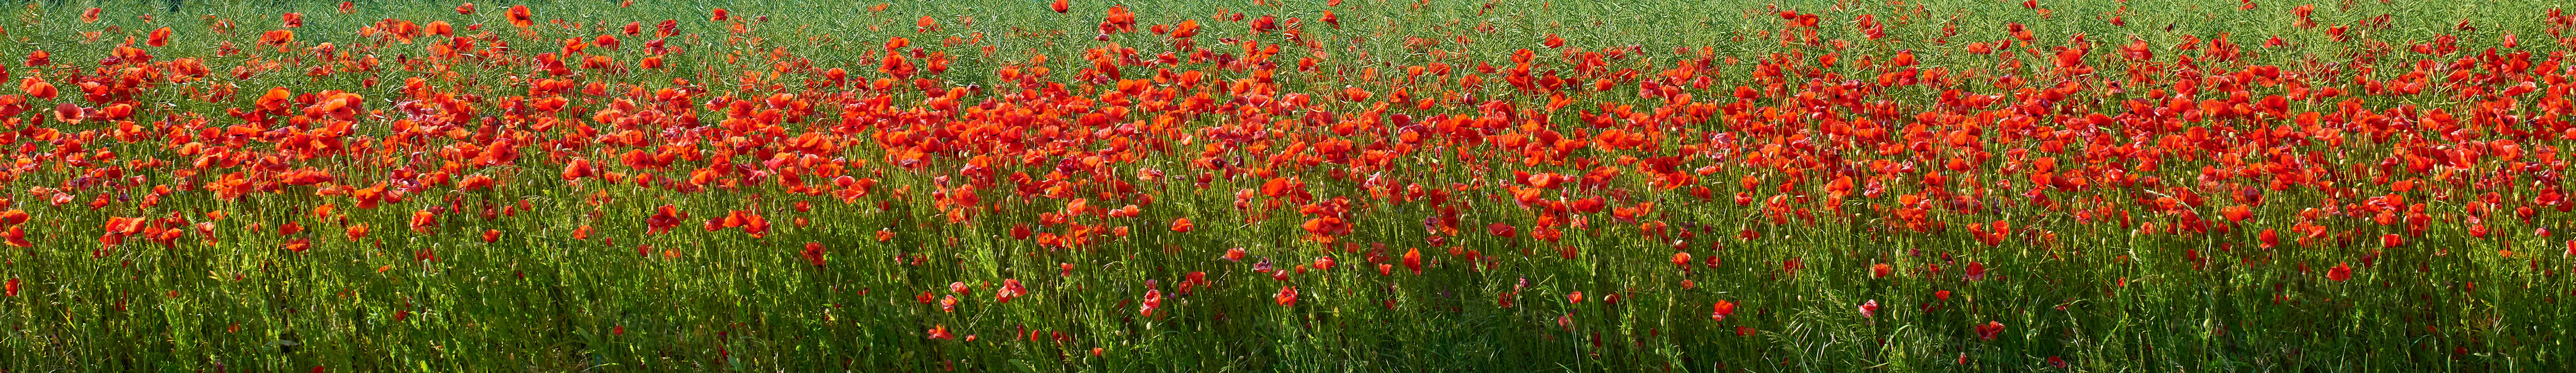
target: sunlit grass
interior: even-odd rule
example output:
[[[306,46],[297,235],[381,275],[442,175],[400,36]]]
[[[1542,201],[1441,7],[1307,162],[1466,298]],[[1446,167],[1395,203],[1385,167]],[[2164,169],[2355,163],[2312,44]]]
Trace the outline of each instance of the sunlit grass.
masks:
[[[6,206],[26,212],[25,247],[0,250],[12,295],[0,299],[0,364],[13,371],[710,371],[1485,371],[2556,370],[2567,365],[2570,251],[2562,194],[2566,119],[2565,25],[2536,3],[2317,3],[2312,27],[2299,27],[2292,4],[2169,1],[1820,3],[1350,1],[1073,3],[1060,14],[1043,1],[902,3],[530,2],[532,27],[511,25],[510,4],[328,3],[26,2],[0,18],[8,86]],[[2334,87],[2345,96],[2289,102],[2276,114],[2200,118],[2242,92],[2253,102]],[[377,29],[396,21],[454,26],[455,36],[420,35],[405,43]],[[1508,78],[1521,59],[1565,88],[1516,89]],[[362,101],[346,120],[310,109],[334,90]],[[2530,70],[2502,75],[2478,61],[2490,47],[2524,61]],[[1905,67],[1951,74],[1948,83],[1881,84]],[[2051,64],[2080,34],[2090,75]],[[1134,32],[1100,32],[1113,4],[1135,12]],[[883,68],[891,39],[917,72],[899,80]],[[2082,184],[2073,188],[2034,181],[2042,158]],[[152,62],[100,64],[131,37]],[[2421,77],[2423,93],[2383,95],[2355,78],[2397,85]],[[1199,24],[1190,50],[1153,27]],[[2394,118],[2395,129],[2340,120],[2359,110]],[[270,124],[242,119],[278,87]],[[1788,27],[1780,12],[1818,15],[1817,28]],[[2458,54],[2409,52],[2449,35]],[[2153,48],[2145,62],[2122,57],[2133,39]],[[33,98],[28,78],[59,88],[58,98]],[[202,77],[170,69],[185,57],[208,68]],[[2433,108],[2469,124],[2435,130]],[[1886,27],[1877,40],[1860,31],[1861,14]],[[2241,58],[2208,53],[2223,33]],[[2163,112],[2185,78],[2197,92]],[[293,31],[292,43],[261,44],[272,30]],[[172,28],[166,47],[144,45],[160,27]],[[1597,210],[1550,212],[1597,196]],[[226,197],[224,175],[237,173],[242,195]],[[662,206],[685,214],[656,232]],[[564,74],[551,74],[539,55],[562,57]],[[1027,293],[1001,302],[1006,279]],[[2312,126],[2294,113],[2332,115]]]

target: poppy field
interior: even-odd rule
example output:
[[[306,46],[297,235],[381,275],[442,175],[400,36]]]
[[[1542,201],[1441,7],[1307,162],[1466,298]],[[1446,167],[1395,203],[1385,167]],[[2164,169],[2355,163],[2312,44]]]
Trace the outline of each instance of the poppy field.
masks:
[[[200,2],[37,0],[0,10],[0,371],[304,372],[397,371],[2555,371],[2576,368],[2576,223],[2565,176],[2576,140],[2576,17],[2544,2],[2031,0],[1668,2],[1549,0],[964,1],[863,3],[679,1],[371,2]]]

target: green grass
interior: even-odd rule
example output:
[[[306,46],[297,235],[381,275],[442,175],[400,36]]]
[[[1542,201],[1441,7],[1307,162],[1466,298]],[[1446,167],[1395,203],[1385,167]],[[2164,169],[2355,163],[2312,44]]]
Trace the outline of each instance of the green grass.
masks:
[[[499,2],[460,16],[452,3],[362,2],[343,15],[331,3],[34,1],[5,11],[0,52],[11,78],[43,77],[65,92],[0,125],[13,167],[0,191],[33,218],[22,227],[34,247],[0,250],[0,276],[23,280],[23,292],[0,300],[0,367],[12,371],[714,371],[2140,371],[2558,371],[2570,365],[2566,240],[2534,230],[2571,231],[2564,214],[2530,202],[2565,182],[2521,172],[2515,188],[2446,183],[2404,194],[2440,217],[2405,246],[2377,251],[2376,236],[2406,229],[2338,215],[2318,221],[2338,233],[2318,243],[2253,248],[2260,229],[2290,230],[2304,209],[2394,193],[2379,171],[2335,175],[2344,193],[2304,185],[2267,193],[2250,221],[2207,234],[2144,232],[2105,213],[2166,226],[2181,218],[2151,209],[2153,199],[2187,188],[2212,201],[2192,213],[2215,221],[2231,187],[2262,187],[2260,180],[2197,184],[2202,168],[2263,161],[2240,155],[2094,157],[2119,146],[2186,152],[2157,142],[2180,130],[2134,130],[2049,153],[2033,141],[1993,141],[1967,174],[2000,188],[1975,211],[1942,200],[1927,214],[1950,228],[1909,231],[1892,211],[1897,196],[1931,191],[1920,174],[1890,176],[1885,193],[1832,206],[1800,201],[1814,219],[1766,217],[1763,198],[1824,193],[1823,163],[1783,192],[1784,171],[1746,158],[1787,141],[1758,127],[1822,128],[1793,97],[1813,81],[1872,80],[1881,70],[1852,62],[1915,50],[1923,66],[1970,76],[1954,87],[1900,86],[1875,91],[1903,114],[1881,119],[1898,135],[1922,113],[1998,112],[1940,107],[1942,90],[2015,95],[1991,82],[2009,74],[2048,88],[2049,57],[2013,48],[2022,67],[1964,51],[1966,43],[2007,39],[2005,23],[2026,24],[2045,48],[2085,35],[2097,85],[2126,78],[2116,48],[2135,36],[2157,47],[2156,87],[2169,90],[2175,44],[2228,32],[2250,55],[2239,62],[2201,62],[2215,75],[2266,64],[2352,91],[2357,57],[2391,49],[2370,79],[2394,79],[2421,58],[2404,48],[2446,34],[2478,52],[2512,33],[2537,62],[2564,53],[2536,3],[2320,3],[2317,30],[2292,27],[2288,3],[2237,11],[2237,2],[2050,2],[2048,17],[2009,1],[1838,3],[1348,1],[1344,3],[1135,2],[1139,32],[1108,36],[1145,60],[1176,47],[1145,27],[1197,19],[1202,49],[1243,55],[1227,38],[1290,43],[1219,16],[1298,18],[1318,49],[1288,45],[1275,57],[1277,93],[1307,93],[1316,105],[1296,110],[1134,111],[1133,155],[1097,169],[1050,175],[1060,162],[1118,153],[1078,118],[1108,104],[1014,94],[1049,88],[1006,81],[996,71],[1047,56],[1047,81],[1090,101],[1111,88],[1076,80],[1108,1],[1076,1],[1067,15],[1034,1],[871,4],[762,2],[531,2],[538,28],[511,27]],[[1386,124],[1339,136],[1324,126],[1387,114],[1482,116],[1470,103],[1384,110],[1329,98],[1347,86],[1433,98],[1458,75],[1400,81],[1409,65],[1508,66],[1515,50],[1534,49],[1539,69],[1573,69],[1541,40],[1554,33],[1581,51],[1637,46],[1607,67],[1650,77],[1709,50],[1715,84],[1689,90],[1703,110],[1638,96],[1634,79],[1549,112],[1548,129],[1571,133],[1602,104],[1678,110],[1691,119],[1652,125],[1654,149],[1578,149],[1554,162],[1530,162],[1489,140],[1384,148]],[[557,176],[575,156],[631,176],[616,156],[631,148],[580,136],[576,124],[614,135],[592,112],[664,88],[698,89],[681,104],[711,127],[726,116],[710,99],[792,93],[817,102],[806,122],[780,124],[784,134],[829,133],[851,176],[880,181],[865,197],[796,194],[776,181],[691,192]],[[825,68],[844,67],[861,83],[885,76],[872,64],[889,36],[957,58],[936,85],[980,87],[962,107],[1025,108],[1066,132],[1024,126],[1022,147],[938,152],[904,168],[890,133],[963,127],[978,114],[900,115],[847,106],[884,93],[897,111],[929,107],[924,91],[806,88]],[[120,137],[110,121],[32,124],[62,102],[94,108],[73,81],[98,74],[109,48],[164,26],[176,31],[154,61],[198,57],[214,74],[135,90],[139,132]],[[225,114],[277,86],[299,94],[341,89],[366,97],[343,153],[300,159],[274,127],[224,143],[203,132],[246,123]],[[565,93],[569,110],[510,115],[499,103],[528,93],[534,56],[641,21],[646,34],[594,53],[634,68],[657,21],[679,20],[670,69],[574,70],[610,94]],[[1587,161],[1625,170],[1604,187],[1549,191],[1547,199],[1609,198],[1615,208],[1647,201],[1672,233],[1656,237],[1603,211],[1554,242],[1532,239],[1539,217],[1504,191],[1514,172],[1581,174]],[[530,140],[514,163],[457,166],[449,176],[502,179],[494,190],[426,186],[371,210],[330,189],[392,184],[447,167],[441,151],[493,144],[494,133]],[[2164,186],[2111,185],[2049,196],[2097,212],[2026,204],[2028,160],[2005,149],[2065,158],[2068,168],[2160,178]],[[387,19],[446,22],[511,50],[407,68],[443,37],[404,44],[360,37],[357,29]],[[1305,238],[1298,202],[1259,196],[1237,209],[1236,191],[1262,189],[1266,171],[1300,178],[1316,200],[1353,199],[1351,232],[1329,245]],[[644,127],[651,144],[700,146],[658,176],[681,179],[719,158],[755,167],[785,139],[731,132],[747,155],[661,124]],[[1063,234],[1037,222],[1079,197],[1095,209],[1139,205],[1136,217],[1078,216],[1070,222],[1131,230],[1077,248],[1051,248],[1011,236],[1016,226]],[[408,78],[476,102],[472,122],[407,135],[395,125]],[[1745,146],[1686,160],[1715,199],[1663,187],[1617,158],[1670,156],[1719,132]],[[2339,171],[2409,154],[2355,132],[2279,148]],[[226,201],[203,186],[230,172],[273,181],[276,171],[310,166],[335,173],[333,183],[282,186]],[[1977,152],[1951,148],[1888,156],[1874,146],[1825,144],[1827,150],[1782,149],[1796,159],[1892,160],[1928,169]],[[1340,138],[1394,153],[1384,165],[1304,164],[1275,150]],[[137,236],[113,247],[97,241],[112,216],[213,224],[165,246]],[[1450,191],[1457,233],[1425,231],[1442,207],[1373,196],[1369,176]],[[983,182],[981,211],[962,224],[942,215],[931,189]],[[1823,14],[1819,38],[1848,46],[1781,44],[1779,10]],[[2090,90],[2050,108],[2058,114],[2128,114],[2121,100],[2157,98]],[[2365,106],[2466,109],[2487,100],[2430,94],[2370,97]],[[1253,71],[1188,62],[1212,82],[1174,91],[1232,101],[1225,85]],[[734,209],[758,211],[774,226],[762,237],[699,226]],[[380,68],[307,77],[323,42]],[[256,43],[286,11],[306,14],[289,52]],[[1540,110],[1550,97],[1515,90],[1484,72],[1486,98]],[[1845,64],[1779,80],[1756,77],[1761,60],[1808,68],[1829,52]],[[2233,137],[2290,120],[2268,118],[2188,124]],[[915,300],[956,281],[974,288],[952,312]],[[1325,255],[1340,265],[1276,280],[1252,270],[1257,261],[1293,269]],[[665,203],[692,215],[668,234],[648,234],[644,221]],[[2336,43],[2318,31],[2383,14],[2393,22]],[[2018,236],[1989,246],[1957,227],[2004,220]],[[180,146],[193,141],[245,155],[202,168]],[[1068,185],[1062,193],[1016,193],[1018,172]],[[1888,40],[1867,41],[1850,21],[1864,13],[1888,24]],[[405,228],[412,212],[451,206],[428,233]],[[2500,160],[2454,169],[2476,180],[2514,173]],[[708,18],[715,7],[756,20],[740,33]],[[1019,279],[1030,294],[1003,304],[993,299],[1002,279]],[[1137,312],[1150,281],[1169,298],[1150,318]],[[2485,190],[2513,202],[2483,216],[2467,210]],[[996,154],[989,178],[961,174],[971,155]],[[1193,165],[1211,143],[1223,143],[1224,171]],[[1748,174],[1764,182],[1750,207],[1731,200]],[[1783,90],[1730,110],[1735,87]],[[2545,134],[2518,139],[2536,154],[2569,141]],[[809,242],[828,246],[826,266],[811,266],[798,252]],[[79,163],[53,150],[67,138],[88,139]],[[1668,262],[1679,239],[1695,262],[1687,272]],[[2336,101],[2301,102],[2289,112],[2336,112]],[[2460,144],[2420,130],[2399,144]],[[2494,235],[2471,238],[2465,216],[2482,216]],[[1742,306],[1724,322],[1707,317],[1718,300]],[[1210,280],[1184,296],[1174,289],[1192,271]],[[1302,293],[1294,308],[1272,302],[1283,284]],[[2545,114],[2534,94],[2510,107],[2530,116]],[[1126,79],[1148,79],[1164,66],[1125,66]],[[2338,262],[2355,266],[2351,282],[2325,279]],[[1424,254],[1419,276],[1399,258],[1414,247]],[[107,166],[142,183],[101,184]],[[530,209],[486,220],[480,211],[523,204]],[[1990,320],[2007,326],[1990,341],[1975,330]],[[1485,233],[1497,221],[1518,228],[1511,239]],[[1224,140],[1238,129],[1269,134],[1266,140]],[[49,50],[53,65],[27,66],[24,56]],[[1982,281],[1960,276],[1971,261],[1990,271]],[[2516,205],[2543,209],[2535,219],[2510,218]],[[1192,233],[1166,229],[1180,216],[1197,222]],[[342,237],[354,223],[373,229],[363,240]],[[924,338],[932,326],[946,326],[956,339]],[[1885,306],[1872,318],[1854,309],[1871,300]],[[279,249],[295,238],[311,242],[305,253]],[[1868,275],[1881,262],[1897,269],[1888,279]],[[78,20],[89,7],[103,8],[98,24]],[[943,29],[915,32],[925,14]],[[945,138],[953,147],[999,140]],[[2256,98],[2288,88],[2255,85]],[[1314,20],[1332,10],[1339,28]],[[144,204],[161,184],[174,191]],[[291,221],[310,231],[278,234]]]

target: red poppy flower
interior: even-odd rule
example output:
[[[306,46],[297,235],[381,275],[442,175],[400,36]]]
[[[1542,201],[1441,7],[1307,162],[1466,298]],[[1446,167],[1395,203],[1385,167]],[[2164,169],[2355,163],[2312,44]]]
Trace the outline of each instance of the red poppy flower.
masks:
[[[825,265],[825,249],[823,245],[817,242],[810,242],[804,245],[804,249],[799,254],[814,266],[819,267]]]
[[[2005,325],[1997,321],[1989,321],[1988,323],[1976,326],[1975,330],[1981,339],[1986,340],[1993,340],[2005,329]]]
[[[571,181],[586,177],[598,176],[598,173],[591,161],[586,158],[576,158],[566,164],[564,170],[560,175],[563,180]]]
[[[27,77],[22,79],[19,88],[29,96],[39,99],[52,99],[58,96],[59,90],[52,84],[36,77]],[[45,52],[38,51],[31,54],[30,60],[35,60]],[[33,66],[39,65],[36,63],[28,63]]]
[[[409,222],[409,227],[414,231],[418,233],[427,233],[437,226],[436,214],[427,210],[420,210],[411,215]]]
[[[1415,275],[1420,275],[1422,272],[1422,256],[1418,248],[1411,248],[1402,256],[1402,262],[1405,267]]]
[[[1002,288],[995,292],[996,303],[1008,303],[1013,299],[1027,294],[1027,289],[1021,285],[1020,281],[1016,279],[1005,279],[1002,284]]]
[[[1159,309],[1164,299],[1161,292],[1156,289],[1149,289],[1146,293],[1140,309],[1140,316],[1151,317],[1154,311]]]
[[[512,25],[523,28],[533,27],[533,16],[530,10],[524,5],[514,5],[505,12],[505,16]]]

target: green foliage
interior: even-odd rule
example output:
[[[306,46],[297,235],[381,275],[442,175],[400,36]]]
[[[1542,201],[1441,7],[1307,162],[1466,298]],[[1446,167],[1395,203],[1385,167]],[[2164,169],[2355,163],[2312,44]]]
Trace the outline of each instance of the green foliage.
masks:
[[[1363,201],[1350,233],[1328,244],[1306,237],[1296,205],[1237,208],[1236,191],[1260,190],[1268,177],[1221,171],[1207,187],[1193,185],[1200,143],[1157,138],[1158,148],[1101,176],[1135,183],[1137,194],[1089,190],[1092,209],[1140,205],[1138,216],[1081,221],[1129,230],[1077,248],[1046,248],[1011,231],[1064,208],[1061,200],[986,189],[987,210],[953,223],[932,195],[967,159],[932,156],[919,168],[894,167],[880,141],[852,135],[845,155],[881,184],[865,198],[802,195],[771,184],[691,192],[555,176],[570,158],[615,159],[586,149],[528,149],[521,164],[466,167],[454,176],[488,175],[507,181],[492,190],[431,189],[363,209],[333,187],[365,188],[461,160],[430,146],[288,162],[335,171],[341,179],[223,200],[204,187],[224,170],[186,176],[180,141],[116,141],[114,123],[48,124],[100,138],[89,147],[179,166],[125,171],[179,190],[149,207],[130,202],[150,187],[92,188],[66,204],[30,187],[59,188],[96,179],[56,156],[0,187],[34,218],[22,228],[35,247],[0,250],[0,277],[23,280],[23,292],[0,302],[0,369],[11,371],[680,371],[2031,371],[2546,371],[2567,369],[2572,318],[2556,304],[2571,292],[2562,240],[2530,232],[2573,229],[2558,219],[2488,221],[2498,238],[2471,238],[2464,223],[2442,222],[2409,246],[2376,252],[2370,240],[2254,249],[2256,226],[2287,228],[2304,208],[2364,199],[2307,191],[2274,194],[2240,230],[2178,236],[2022,205],[1946,218],[2002,220],[2055,237],[1986,244],[1956,229],[1923,234],[1893,228],[1893,216],[1854,200],[1847,216],[1779,222],[1729,200],[1735,180],[1767,171],[1725,168],[1699,177],[1722,193],[1707,200],[1630,175],[1605,188],[1554,195],[1570,201],[1612,189],[1651,202],[1693,257],[1684,271],[1669,261],[1677,240],[1598,213],[1554,243],[1528,237],[1537,217],[1497,188],[1515,171],[1564,173],[1564,164],[1531,164],[1483,149],[1436,148],[1398,158],[1395,178],[1439,189],[1457,185],[1464,223],[1442,244],[1425,242],[1437,207],[1372,200],[1361,179],[1322,167],[1288,171],[1325,193]],[[574,77],[615,91],[688,87],[713,123],[707,99],[741,93],[752,99],[841,66],[869,79],[890,36],[958,58],[936,84],[984,88],[967,105],[998,100],[1019,86],[995,76],[1004,67],[1051,66],[1069,84],[1110,1],[1077,1],[1062,15],[1038,1],[951,1],[874,4],[728,1],[532,2],[537,28],[511,27],[499,2],[459,15],[450,3],[366,0],[345,15],[320,2],[63,1],[31,1],[0,14],[6,68],[16,77],[93,75],[113,46],[170,26],[170,46],[146,48],[160,60],[199,58],[216,76],[155,86],[138,121],[206,119],[216,128],[246,123],[223,114],[278,86],[299,94],[338,90],[366,96],[355,136],[397,137],[407,79],[486,101],[529,94],[531,57],[641,21],[647,31],[602,54],[635,65],[656,21],[678,20],[669,69],[585,70]],[[2008,39],[2004,23],[2027,24],[2048,47],[2083,34],[2105,64],[2133,36],[2160,47],[2227,34],[2251,53],[2242,65],[2332,64],[2449,35],[2478,50],[2514,33],[2527,45],[2549,45],[2539,3],[2321,3],[2315,19],[2329,27],[2394,13],[2394,24],[2340,43],[2291,24],[2290,4],[2164,1],[2046,3],[2050,16],[2004,1],[1767,4],[1714,2],[1348,0],[1253,3],[1181,1],[1128,2],[1141,27],[1198,19],[1201,48],[1242,54],[1220,37],[1294,44],[1278,32],[1255,35],[1230,15],[1294,17],[1319,48],[1292,47],[1276,57],[1282,89],[1321,97],[1351,86],[1428,91],[1446,81],[1396,83],[1407,65],[1501,63],[1553,34],[1586,51],[1635,46],[1616,66],[1651,73],[1708,52],[1723,64],[1715,88],[1691,90],[1706,100],[1748,83],[1758,60],[1786,54],[1886,57],[1915,50],[1926,67],[2006,71],[1994,58],[1963,52],[1967,43]],[[515,58],[477,57],[426,63],[431,37],[406,44],[357,32],[384,19],[450,22],[461,35],[508,43]],[[171,243],[96,241],[112,217],[177,218],[214,227]],[[1628,86],[1577,98],[1547,124],[1567,128],[1600,104],[1662,107],[1662,99],[1635,96]],[[1823,14],[1822,44],[1783,43],[1778,10]],[[698,226],[731,210],[761,211],[773,226],[762,236]],[[256,43],[287,11],[306,15],[289,51]],[[1106,36],[1149,57],[1174,48],[1163,36],[1142,32]],[[644,222],[665,204],[693,215],[671,233],[650,234]],[[2201,159],[2140,172],[2185,181],[2219,160]],[[1045,178],[1064,153],[995,167]],[[376,58],[379,69],[312,76],[303,68]],[[416,212],[454,206],[433,229],[412,233],[403,223]],[[1859,14],[1877,15],[1891,36],[1870,41],[1849,24]],[[1884,95],[1927,108],[1941,91],[1905,86]],[[2398,149],[2307,145],[2367,162]],[[840,124],[835,106],[787,130],[794,134]],[[1235,124],[1232,116],[1203,115],[1172,135]],[[993,297],[1005,278],[1025,283],[1029,294],[1004,304]],[[2428,95],[2374,102],[2374,107],[2458,104]],[[2123,97],[2105,95],[2066,106],[2116,112]],[[949,297],[952,282],[972,288],[951,311],[921,300]],[[708,19],[716,8],[752,20],[740,32]],[[1550,98],[1495,90],[1490,96],[1534,108]],[[1149,284],[1169,299],[1149,316],[1139,312]],[[2341,262],[2356,264],[2353,281],[2330,281],[2321,273]],[[896,107],[919,107],[929,94],[896,88]],[[809,241],[828,248],[819,268],[798,252]],[[1719,300],[1743,307],[1723,322],[1707,315]],[[1210,280],[1184,296],[1174,289],[1193,271]],[[1248,78],[1249,72],[1207,67],[1212,82]],[[1407,114],[1474,114],[1476,107],[1456,104]],[[660,176],[678,178],[715,160],[689,160]],[[39,49],[53,54],[50,67],[13,61]],[[1252,268],[1262,261],[1294,273],[1284,282]],[[1523,228],[1517,238],[1485,234],[1491,222]],[[1417,276],[1400,259],[1418,247],[1426,264]],[[1168,182],[1137,181],[1141,169],[1169,170]],[[2133,198],[2145,188],[2064,197]],[[1272,298],[1287,284],[1300,291],[1293,307]],[[314,52],[324,42],[355,54],[341,59]],[[243,144],[236,151],[283,153],[274,143]],[[595,95],[571,103],[585,111],[610,105]],[[2019,182],[1981,159],[1993,183]],[[1192,233],[1165,229],[1182,216],[1198,222]],[[1957,87],[1972,93],[2007,93],[1982,82]],[[1991,340],[1976,331],[1989,321],[2006,327]],[[1970,262],[1988,269],[1983,280],[1962,277]],[[1271,155],[1245,150],[1228,156],[1257,163]],[[1295,60],[1318,58],[1315,72],[1296,72]],[[362,223],[374,232],[356,240],[342,232]],[[776,69],[776,54],[812,68]],[[2330,111],[2333,103],[2300,103],[2297,111]],[[1871,301],[1885,307],[1864,318],[1854,307]],[[99,23],[78,22],[90,7],[103,9]],[[119,199],[104,210],[87,206],[93,197]],[[9,148],[55,144],[20,137]],[[1587,150],[1597,160],[1637,154]],[[736,165],[766,161],[725,152]],[[456,133],[448,144],[490,140]],[[925,15],[941,29],[914,30]],[[2401,228],[2349,225],[2374,234]],[[2278,35],[2287,46],[2253,48]],[[925,338],[937,326],[957,338]],[[291,221],[309,232],[279,234]],[[301,238],[309,251],[280,249]]]

